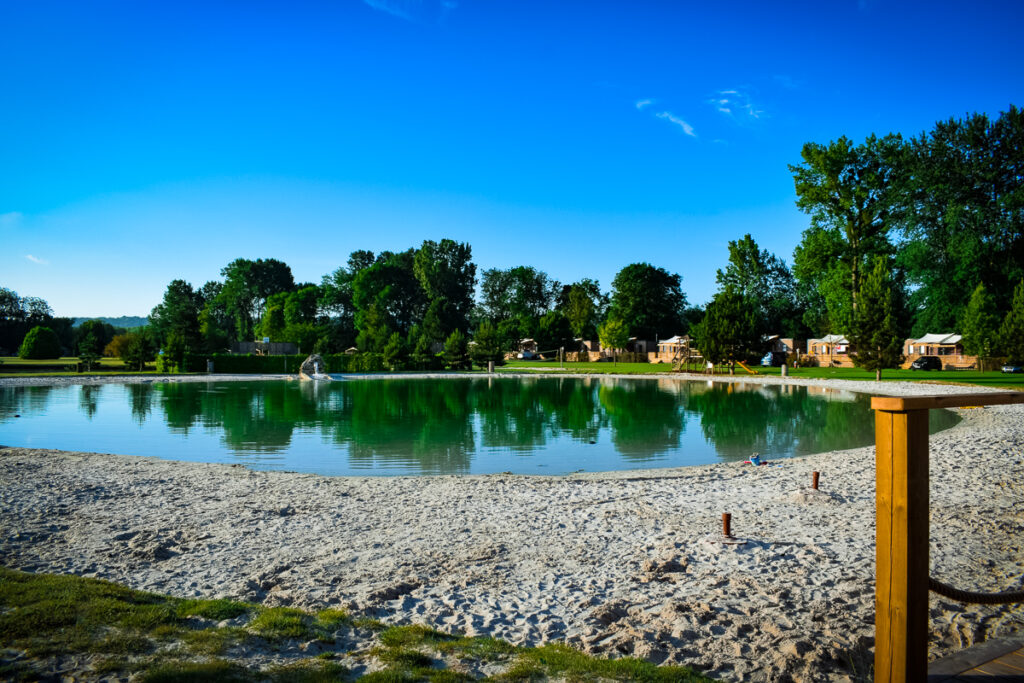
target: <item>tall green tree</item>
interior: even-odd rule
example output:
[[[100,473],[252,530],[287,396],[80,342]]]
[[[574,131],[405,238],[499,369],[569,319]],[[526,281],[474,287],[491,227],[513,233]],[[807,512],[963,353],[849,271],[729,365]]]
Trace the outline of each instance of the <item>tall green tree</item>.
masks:
[[[16,291],[0,286],[0,348],[9,354],[19,347],[28,331],[34,326],[46,326],[57,334],[62,346],[72,347],[71,320],[53,317],[53,312],[46,300],[36,297],[20,297]]]
[[[91,371],[94,365],[100,358],[104,349],[114,337],[115,329],[112,325],[97,319],[82,322],[75,330],[75,345],[77,356],[84,366],[86,371]]]
[[[99,353],[110,342],[117,331],[114,326],[101,320],[94,319],[84,321],[75,328],[75,350],[80,356],[84,351],[94,353]]]
[[[352,287],[356,329],[361,334],[368,323],[366,317],[372,306],[381,317],[389,329],[406,335],[412,326],[422,320],[428,303],[422,287],[414,272],[415,253],[412,249],[398,253],[383,252],[373,264],[359,271],[353,280]]]
[[[730,372],[734,371],[734,364],[760,354],[765,344],[756,306],[752,300],[729,286],[716,293],[706,307],[704,317],[690,330],[694,343],[706,360],[716,364],[728,362],[730,366]]]
[[[794,273],[811,287],[809,293],[816,293],[818,301],[813,303],[817,310],[827,309],[823,300],[841,293],[850,300],[846,320],[838,319],[834,307],[830,312],[829,325],[843,328],[851,322],[857,308],[863,269],[872,256],[892,253],[889,231],[897,221],[894,186],[898,185],[903,142],[899,135],[888,135],[881,138],[871,135],[861,145],[855,145],[845,136],[827,144],[806,143],[801,151],[802,163],[789,167],[794,177],[798,208],[811,216],[811,227],[806,230],[794,256]],[[841,267],[849,282],[838,292],[823,292],[821,287],[836,285],[834,274]]]
[[[321,297],[320,287],[314,285],[307,285],[289,293],[285,302],[284,311],[286,325],[293,325],[301,323],[317,323],[319,316],[319,304]]]
[[[472,251],[469,244],[456,242],[450,239],[443,239],[439,242],[425,240],[415,254],[413,268],[416,276],[429,302],[444,301],[445,305],[439,309],[445,313],[441,323],[445,334],[456,329],[468,330],[476,283],[476,266],[472,261]]]
[[[914,334],[953,329],[965,309],[976,286],[983,281],[999,310],[1008,310],[1014,283],[1024,276],[1024,111],[1013,106],[993,120],[983,113],[945,121],[910,141],[904,162],[907,171],[898,187],[902,213],[899,236],[898,262],[905,270],[912,289],[911,302],[914,313]]]
[[[576,345],[570,324],[565,315],[558,311],[550,311],[540,318],[535,339],[539,350],[544,351],[563,349],[567,351],[576,351]]]
[[[145,328],[135,332],[131,332],[126,335],[126,339],[123,349],[124,355],[121,357],[128,369],[136,371],[144,371],[146,363],[153,359],[154,355],[154,349],[148,333]]]
[[[603,314],[608,304],[608,297],[602,293],[598,282],[589,278],[585,278],[577,282],[564,286],[557,302],[556,309],[560,311],[566,316],[575,335],[582,338],[593,339],[596,335],[596,324]]]
[[[1000,327],[999,335],[1002,341],[1002,349],[1012,362],[1019,364],[1024,362],[1024,279],[1022,279],[1014,289],[1011,306]]]
[[[236,338],[234,317],[229,313],[226,303],[219,295],[223,289],[223,284],[217,281],[207,281],[199,291],[202,304],[198,318],[200,343],[202,349],[210,353],[220,352],[228,348],[232,340]]]
[[[519,266],[507,270],[491,269],[484,271],[481,283],[481,317],[500,323],[505,320],[521,318],[537,318],[550,310],[561,286],[557,281],[550,279],[546,273],[529,266]]]
[[[618,272],[613,280],[608,318],[622,321],[632,334],[639,339],[650,340],[686,333],[684,316],[687,300],[681,288],[681,276],[647,263],[635,263],[626,266]]]
[[[608,318],[598,329],[599,340],[602,347],[613,351],[613,362],[617,364],[618,352],[626,347],[630,338],[630,330],[623,321],[615,318]]]
[[[353,296],[353,283],[356,276],[362,271],[375,263],[376,257],[372,251],[358,250],[351,253],[346,265],[323,277],[320,288],[321,294],[319,309],[328,320],[325,325],[331,344],[339,350],[350,347],[355,341],[356,332],[355,319],[356,311]]]
[[[173,332],[182,337],[187,345],[193,348],[197,347],[200,336],[199,325],[199,316],[202,306],[201,297],[187,281],[176,279],[170,282],[165,292],[161,303],[154,307],[149,317],[149,324],[155,343],[162,346]]]
[[[375,304],[370,304],[369,308],[362,312],[361,327],[357,337],[356,344],[360,351],[371,353],[381,353],[390,338],[392,331],[385,316]]]
[[[847,335],[854,349],[852,360],[856,366],[876,372],[876,381],[881,379],[882,370],[897,367],[903,360],[902,350],[905,334],[902,328],[897,286],[891,275],[888,261],[883,257],[876,257],[872,266],[863,281],[859,297],[860,303],[854,315],[852,327]]]
[[[432,301],[428,307],[420,324],[421,335],[432,343],[442,343],[450,333],[445,321],[450,319],[448,300],[444,298],[439,298]]]
[[[18,351],[18,356],[23,359],[55,359],[61,356],[62,348],[57,334],[50,327],[35,326],[26,334]]]
[[[295,287],[294,277],[288,265],[276,259],[256,259],[258,260],[237,259],[220,271],[225,280],[219,296],[235,321],[237,341],[247,341],[253,338],[256,325],[262,318],[268,297],[274,294],[292,291]]]
[[[973,292],[961,320],[960,327],[965,354],[979,357],[978,369],[983,371],[986,358],[999,354],[1001,346],[998,332],[1001,322],[994,300],[988,293],[983,283],[979,283]]]
[[[433,343],[423,334],[419,325],[413,325],[408,336],[408,346],[410,350],[410,359],[412,364],[415,369],[424,370],[433,370],[440,367],[440,361],[433,349]]]
[[[494,362],[499,365],[504,363],[504,354],[505,350],[500,333],[495,325],[490,321],[484,320],[477,326],[474,337],[474,344],[469,348],[472,361],[485,368],[488,362]]]
[[[716,271],[716,280],[721,288],[730,288],[750,300],[755,305],[763,333],[802,338],[804,328],[797,310],[795,283],[792,275],[784,261],[757,245],[749,233],[741,239],[728,242],[729,259],[725,269]]]
[[[285,339],[285,332],[287,325],[285,314],[285,308],[289,296],[289,292],[281,292],[268,296],[263,315],[253,332],[257,338],[268,337],[274,342],[289,341]]]
[[[382,352],[384,365],[391,371],[404,370],[409,359],[409,350],[405,339],[398,332],[394,332],[390,337]]]
[[[468,340],[461,330],[455,329],[449,336],[445,342],[444,351],[444,359],[449,369],[457,370],[467,368],[469,364],[468,345]]]

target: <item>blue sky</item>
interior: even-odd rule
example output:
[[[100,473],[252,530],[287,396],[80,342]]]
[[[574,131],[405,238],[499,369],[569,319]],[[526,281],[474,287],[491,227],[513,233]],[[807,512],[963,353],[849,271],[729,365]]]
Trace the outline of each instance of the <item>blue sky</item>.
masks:
[[[808,219],[796,210],[789,164],[798,162],[802,143],[893,132],[916,136],[939,120],[1024,104],[1020,31],[1024,2],[858,1],[726,3],[457,0],[212,1],[167,3],[0,1],[0,285],[49,300],[58,315],[146,315],[174,277],[201,285],[234,258],[276,257],[290,264],[298,281],[318,282],[357,249],[399,250],[445,236],[470,243],[479,269],[534,265],[564,283],[591,276],[607,288],[620,267],[643,260],[679,273],[691,303],[704,303],[715,291],[714,272],[727,261],[726,243],[747,233],[788,262]]]

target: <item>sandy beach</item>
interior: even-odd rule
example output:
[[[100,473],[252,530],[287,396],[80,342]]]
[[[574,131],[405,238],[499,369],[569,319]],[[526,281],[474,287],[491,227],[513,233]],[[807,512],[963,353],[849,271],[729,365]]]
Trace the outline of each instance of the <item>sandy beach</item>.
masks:
[[[177,596],[228,597],[264,603],[318,608],[339,605],[392,622],[424,623],[444,630],[491,635],[517,643],[567,642],[587,652],[690,665],[711,676],[736,681],[855,680],[869,668],[874,612],[874,448],[861,448],[781,461],[778,467],[721,464],[686,468],[544,477],[509,475],[372,478],[257,472],[238,466],[195,464],[147,458],[144,453],[110,455],[0,447],[0,563],[15,569],[94,576]],[[931,437],[931,575],[963,589],[993,591],[1024,588],[1024,405],[960,410],[961,423]],[[931,659],[990,638],[1024,633],[1024,605],[969,606],[931,596]],[[872,383],[765,378],[758,381],[824,385],[855,391],[896,395],[978,393],[977,387],[906,383]],[[742,545],[712,543],[727,511]],[[821,472],[821,494],[808,492],[812,470]],[[4,379],[3,384],[43,380]]]

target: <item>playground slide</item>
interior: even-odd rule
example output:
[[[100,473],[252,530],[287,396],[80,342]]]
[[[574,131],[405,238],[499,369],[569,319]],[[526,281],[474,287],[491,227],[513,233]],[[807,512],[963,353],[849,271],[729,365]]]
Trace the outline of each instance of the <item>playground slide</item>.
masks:
[[[738,361],[737,362],[738,365],[745,370],[750,374],[756,375],[759,374],[757,371],[753,370],[747,366],[744,362]]]

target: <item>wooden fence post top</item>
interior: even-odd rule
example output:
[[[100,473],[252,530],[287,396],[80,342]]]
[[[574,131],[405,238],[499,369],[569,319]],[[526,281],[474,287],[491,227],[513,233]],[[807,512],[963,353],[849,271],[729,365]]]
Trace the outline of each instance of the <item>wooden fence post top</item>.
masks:
[[[1024,404],[1024,392],[1007,392],[1003,393],[990,393],[947,395],[907,396],[909,397],[875,396],[871,398],[871,409],[889,412],[903,412],[915,410],[923,410],[972,406],[1004,405],[1011,404]]]

